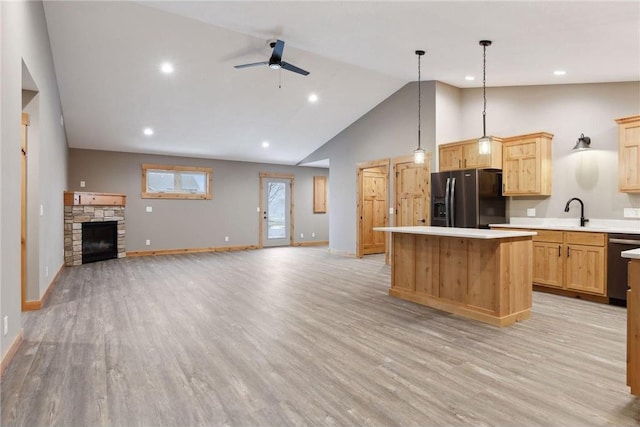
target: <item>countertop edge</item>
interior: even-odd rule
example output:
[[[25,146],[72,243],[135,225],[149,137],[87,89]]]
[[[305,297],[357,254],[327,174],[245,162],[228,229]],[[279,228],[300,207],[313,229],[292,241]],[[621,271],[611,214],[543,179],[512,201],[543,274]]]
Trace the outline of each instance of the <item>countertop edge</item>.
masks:
[[[417,227],[375,227],[373,231],[422,235],[428,235],[444,237],[455,237],[475,239],[504,239],[522,237],[530,237],[538,234],[536,232],[520,231],[505,231],[482,229],[474,229],[447,227],[415,226]]]

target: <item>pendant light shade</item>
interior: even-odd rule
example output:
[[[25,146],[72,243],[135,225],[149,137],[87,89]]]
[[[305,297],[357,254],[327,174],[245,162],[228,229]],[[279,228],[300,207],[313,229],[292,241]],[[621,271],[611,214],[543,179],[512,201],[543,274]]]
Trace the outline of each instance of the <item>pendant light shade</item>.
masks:
[[[416,150],[414,150],[414,164],[424,164],[425,160],[425,150],[421,148],[421,57],[425,54],[425,50],[416,50],[415,53],[418,58],[418,136],[418,146]]]
[[[483,110],[482,114],[483,130],[483,135],[478,141],[478,148],[479,154],[491,154],[491,138],[487,136],[486,131],[486,107],[487,103],[486,96],[486,48],[492,44],[492,42],[488,40],[482,40],[478,43],[483,47]]]
[[[575,146],[574,145],[573,150],[578,151],[592,148],[590,147],[591,139],[583,134],[581,134],[581,135],[578,139]]]

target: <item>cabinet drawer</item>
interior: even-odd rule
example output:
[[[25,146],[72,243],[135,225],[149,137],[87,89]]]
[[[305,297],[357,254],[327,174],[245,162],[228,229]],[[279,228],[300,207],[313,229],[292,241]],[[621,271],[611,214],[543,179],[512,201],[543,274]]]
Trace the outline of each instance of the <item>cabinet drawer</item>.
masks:
[[[549,242],[556,243],[563,243],[563,232],[561,231],[548,230],[534,229],[533,231],[539,233],[535,236],[533,236],[533,241]]]
[[[605,246],[606,238],[606,234],[602,233],[582,232],[566,232],[566,243],[569,244],[587,245],[594,246]]]

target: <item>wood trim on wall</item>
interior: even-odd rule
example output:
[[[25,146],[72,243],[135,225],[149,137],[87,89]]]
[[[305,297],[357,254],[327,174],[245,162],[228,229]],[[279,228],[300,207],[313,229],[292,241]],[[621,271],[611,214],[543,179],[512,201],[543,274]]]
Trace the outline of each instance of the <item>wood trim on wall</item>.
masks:
[[[23,307],[23,311],[31,311],[40,310],[45,304],[51,292],[54,288],[58,281],[61,275],[64,268],[64,264],[62,264],[58,270],[58,271],[40,299],[36,300],[25,301]]]
[[[19,349],[23,341],[24,333],[22,328],[18,331],[17,335],[9,347],[6,353],[2,358],[0,362],[0,376],[4,375],[6,369],[12,360]]]
[[[226,252],[258,249],[258,246],[254,245],[238,245],[236,246],[208,247],[200,248],[163,249],[161,250],[135,251],[129,251],[126,253],[127,257],[142,257],[149,256],[170,255],[181,254],[196,253],[219,252]]]
[[[292,246],[297,247],[302,247],[321,246],[328,246],[329,242],[330,241],[306,241],[304,242],[294,242]]]

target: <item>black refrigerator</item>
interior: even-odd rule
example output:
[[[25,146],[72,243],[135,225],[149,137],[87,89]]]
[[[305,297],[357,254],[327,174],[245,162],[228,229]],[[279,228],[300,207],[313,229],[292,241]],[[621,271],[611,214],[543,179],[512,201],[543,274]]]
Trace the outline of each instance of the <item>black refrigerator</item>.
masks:
[[[502,195],[502,171],[486,169],[471,169],[465,170],[431,173],[431,198],[432,226],[471,228],[489,228],[489,224],[507,222],[506,213],[506,197]]]

